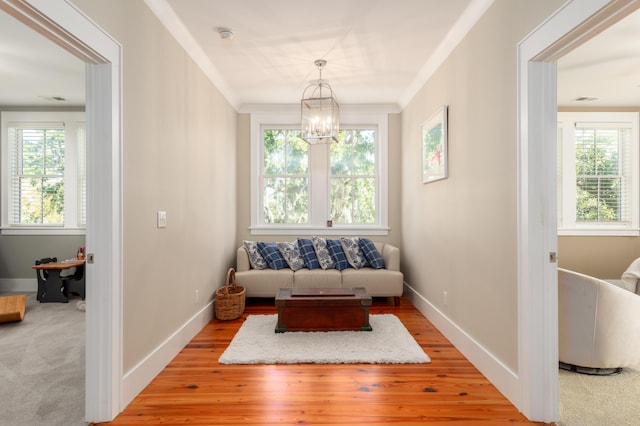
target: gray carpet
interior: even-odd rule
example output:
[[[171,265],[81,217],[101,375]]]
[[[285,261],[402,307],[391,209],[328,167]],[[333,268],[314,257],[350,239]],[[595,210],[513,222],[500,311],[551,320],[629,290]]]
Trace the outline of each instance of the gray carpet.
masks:
[[[640,424],[640,369],[624,368],[621,374],[609,376],[593,376],[560,370],[559,380],[560,384],[560,420],[556,425],[561,426],[633,426]]]
[[[77,304],[80,298],[71,298],[69,303],[38,303],[35,298],[35,293],[16,293],[0,292],[0,295],[27,294],[27,304],[23,321],[0,324],[0,399],[2,407],[0,411],[0,425],[23,426],[55,425],[66,426],[84,425],[85,361],[85,312],[78,309]]]

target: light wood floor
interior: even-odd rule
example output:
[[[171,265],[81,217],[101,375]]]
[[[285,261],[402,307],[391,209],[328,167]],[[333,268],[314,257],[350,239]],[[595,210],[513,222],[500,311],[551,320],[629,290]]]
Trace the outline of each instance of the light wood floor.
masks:
[[[216,362],[248,314],[277,313],[273,300],[248,300],[244,316],[234,321],[211,321],[114,421],[111,425],[326,425],[436,425],[453,423],[462,426],[543,424],[530,422],[483,376],[442,335],[407,299],[402,298],[399,306],[393,306],[390,299],[375,299],[370,313],[395,313],[433,361],[429,364],[285,365],[223,365]]]

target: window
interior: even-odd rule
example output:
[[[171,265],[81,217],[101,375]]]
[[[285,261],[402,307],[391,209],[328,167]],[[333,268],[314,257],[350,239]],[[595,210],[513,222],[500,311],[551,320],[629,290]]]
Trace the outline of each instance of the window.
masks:
[[[373,121],[370,116],[360,118],[359,122],[371,122],[375,124],[347,124],[343,118],[339,138],[341,143],[310,145],[300,138],[299,123],[291,124],[300,117],[298,111],[293,114],[277,114],[267,117],[261,114],[252,114],[252,223],[251,230],[253,234],[354,234],[364,232],[381,235],[388,233],[387,220],[386,114],[378,114]],[[270,121],[283,124],[265,124]]]
[[[2,112],[2,119],[2,178],[2,223],[3,233],[77,233],[86,225],[86,207],[85,144],[84,113],[56,112]]]
[[[340,144],[330,144],[330,218],[334,224],[375,224],[377,219],[376,214],[376,196],[377,180],[375,151],[376,139],[376,133],[374,129],[350,129],[340,131],[339,138]]]
[[[560,235],[638,235],[638,113],[605,113],[583,112],[581,113],[559,113],[558,140],[558,226]]]
[[[262,187],[263,205],[263,219],[265,224],[307,224],[309,220],[309,213],[308,144],[300,138],[300,131],[288,129],[265,129],[263,133],[263,183]]]

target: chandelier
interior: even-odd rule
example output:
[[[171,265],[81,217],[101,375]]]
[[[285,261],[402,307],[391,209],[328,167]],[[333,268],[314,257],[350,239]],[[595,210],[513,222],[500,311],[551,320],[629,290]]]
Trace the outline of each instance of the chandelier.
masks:
[[[318,68],[320,77],[305,88],[302,96],[301,105],[301,138],[310,144],[329,143],[338,142],[339,122],[339,105],[330,86],[327,81],[322,79],[322,70],[328,61],[319,59],[314,62]]]

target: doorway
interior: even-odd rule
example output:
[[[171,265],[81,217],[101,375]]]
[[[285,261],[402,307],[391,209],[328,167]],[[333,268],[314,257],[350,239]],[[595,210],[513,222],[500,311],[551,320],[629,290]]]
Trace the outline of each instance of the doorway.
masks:
[[[555,260],[557,249],[556,203],[556,113],[557,109],[555,61],[569,51],[610,26],[639,7],[638,1],[610,0],[598,0],[578,1],[574,0],[565,5],[518,46],[518,65],[519,141],[518,224],[519,352],[519,372],[521,388],[520,410],[531,420],[553,422],[558,421],[558,326],[557,267]]]
[[[122,242],[121,137],[121,46],[72,5],[64,0],[1,0],[0,8],[86,63],[86,103],[87,139],[92,141],[87,150],[87,222],[86,237],[87,255],[86,280],[90,284],[87,289],[86,338],[86,362],[85,419],[90,422],[110,421],[121,411],[121,335]]]

